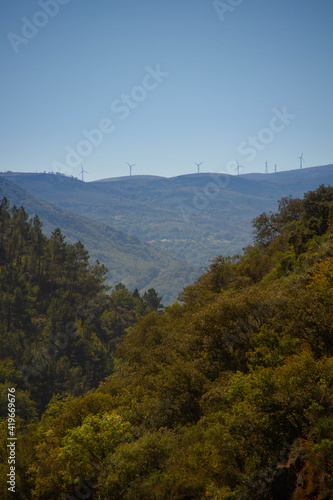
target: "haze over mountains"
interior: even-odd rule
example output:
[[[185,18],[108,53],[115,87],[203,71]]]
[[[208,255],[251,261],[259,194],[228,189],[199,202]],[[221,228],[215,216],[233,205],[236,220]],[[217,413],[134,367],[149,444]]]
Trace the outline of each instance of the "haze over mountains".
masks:
[[[6,172],[0,174],[1,196],[6,196],[11,203],[24,206],[31,217],[37,212],[44,224],[45,232],[49,233],[58,225],[70,242],[80,239],[84,243],[92,258],[97,258],[110,269],[109,278],[112,285],[122,280],[130,289],[138,288],[142,290],[152,286],[162,295],[165,304],[171,303],[181,291],[183,287],[191,282],[215,255],[233,255],[252,242],[251,220],[264,211],[275,210],[279,199],[286,196],[302,197],[305,192],[316,189],[320,184],[333,185],[333,164],[299,170],[279,172],[272,174],[248,174],[236,176],[208,173],[185,175],[169,178],[149,176],[138,176],[114,178],[91,182],[85,182],[58,174],[29,174]]]
[[[53,230],[60,227],[68,243],[73,243],[80,240],[89,252],[92,261],[97,259],[109,269],[108,276],[108,284],[112,286],[122,282],[131,290],[137,288],[143,292],[152,287],[159,291],[166,305],[173,302],[185,284],[191,283],[201,271],[181,260],[175,258],[158,248],[140,241],[137,237],[128,235],[103,223],[72,213],[68,212],[33,195],[13,182],[0,175],[0,197],[6,196],[12,205],[23,206],[31,218],[37,213],[43,223],[43,232],[49,237]]]

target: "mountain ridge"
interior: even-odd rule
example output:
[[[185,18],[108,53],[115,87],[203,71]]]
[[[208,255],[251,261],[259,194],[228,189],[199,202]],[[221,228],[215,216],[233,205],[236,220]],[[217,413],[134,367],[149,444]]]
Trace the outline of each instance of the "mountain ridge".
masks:
[[[73,235],[75,239],[82,239],[93,258],[97,258],[114,272],[119,281],[124,280],[127,287],[144,289],[152,283],[162,296],[166,304],[175,299],[185,286],[217,255],[231,256],[242,252],[252,241],[251,221],[261,213],[276,210],[278,200],[289,195],[302,198],[305,192],[316,189],[322,184],[333,185],[333,164],[268,174],[253,174],[231,175],[224,173],[213,173],[187,174],[169,178],[156,176],[129,176],[86,182],[59,174],[5,172],[0,174],[0,181],[6,179],[27,191],[18,195],[15,202],[27,199],[27,192],[46,202],[74,215],[90,219],[89,238],[85,240],[79,229],[80,224],[85,225],[87,221],[72,223],[64,229],[64,234]],[[150,245],[149,250],[139,250],[141,264],[138,269],[126,248],[117,251],[116,261],[110,260],[111,247],[109,230],[103,224]],[[120,268],[124,266],[124,255],[131,263],[128,272],[123,273]],[[60,211],[57,225],[63,227]],[[137,274],[136,284],[131,277],[131,273]],[[43,213],[41,218],[47,222],[48,218]],[[105,242],[103,233],[109,234]],[[138,247],[132,254],[137,255]],[[91,233],[93,224],[96,228]],[[153,247],[156,252],[152,257]]]
[[[204,267],[218,254],[231,255],[241,252],[252,240],[251,220],[264,211],[276,210],[278,200],[286,196],[302,197],[305,192],[315,189],[321,184],[333,184],[333,164],[295,170],[278,172],[270,174],[251,174],[231,175],[224,173],[192,173],[169,178],[156,176],[126,176],[87,182],[57,174],[23,174],[4,172],[0,176],[8,178],[35,195],[66,210],[112,226],[128,234],[136,236],[142,241],[152,242],[178,259],[185,260],[196,267]]]
[[[88,249],[91,259],[97,259],[109,269],[108,278],[108,283],[113,286],[121,281],[130,289],[138,288],[143,292],[152,287],[152,281],[158,288],[158,292],[163,295],[166,304],[173,302],[185,284],[199,274],[199,270],[169,255],[162,250],[139,240],[136,236],[128,235],[116,228],[111,227],[106,224],[66,211],[56,206],[43,201],[4,177],[0,177],[0,187],[1,197],[5,196],[11,204],[24,207],[31,218],[37,213],[43,223],[43,231],[48,237],[56,227],[60,227],[64,235],[70,243],[80,240]],[[171,281],[175,281],[175,287],[172,287]],[[169,283],[164,278],[168,275]]]

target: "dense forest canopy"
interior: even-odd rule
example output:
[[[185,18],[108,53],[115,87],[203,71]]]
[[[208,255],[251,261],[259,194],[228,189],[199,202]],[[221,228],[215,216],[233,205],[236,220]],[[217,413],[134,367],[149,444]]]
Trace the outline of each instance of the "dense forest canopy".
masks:
[[[322,186],[300,199],[282,198],[277,213],[264,213],[253,219],[254,243],[234,258],[217,256],[204,274],[182,292],[179,302],[163,310],[157,292],[151,289],[142,298],[138,292],[131,293],[122,284],[109,292],[104,285],[105,269],[100,263],[90,264],[87,252],[81,244],[68,245],[58,229],[48,239],[43,236],[41,223],[37,217],[29,221],[23,208],[9,207],[5,199],[0,206],[0,287],[2,456],[0,472],[5,498],[12,498],[6,487],[7,387],[16,387],[18,434],[16,472],[16,498],[36,500],[66,498],[165,500],[294,500],[309,499],[328,500],[333,494],[333,188]]]
[[[0,205],[0,353],[7,366],[18,370],[17,379],[22,390],[28,390],[38,412],[42,412],[54,394],[65,392],[78,396],[98,386],[99,382],[112,372],[114,366],[113,351],[128,327],[135,324],[137,317],[159,309],[161,300],[154,289],[150,289],[141,297],[138,291],[129,292],[124,285],[118,284],[110,294],[104,283],[107,269],[97,261],[90,265],[88,253],[80,242],[71,245],[67,243],[59,228],[54,231],[49,239],[43,235],[41,222],[37,216],[29,220],[24,208],[10,207],[4,198]]]

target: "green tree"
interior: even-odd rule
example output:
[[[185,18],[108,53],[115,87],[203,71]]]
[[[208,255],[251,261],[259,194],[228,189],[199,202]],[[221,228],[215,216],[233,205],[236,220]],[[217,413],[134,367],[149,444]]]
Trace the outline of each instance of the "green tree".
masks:
[[[156,311],[159,309],[163,308],[163,306],[161,302],[163,297],[159,297],[158,294],[154,288],[151,288],[144,293],[143,298],[144,303],[147,305],[149,310],[152,311]]]

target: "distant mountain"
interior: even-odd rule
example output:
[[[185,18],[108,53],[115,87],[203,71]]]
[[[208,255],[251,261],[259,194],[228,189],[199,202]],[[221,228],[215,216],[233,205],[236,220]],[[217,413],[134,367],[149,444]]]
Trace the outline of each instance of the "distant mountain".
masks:
[[[56,227],[60,227],[68,242],[72,243],[79,240],[85,245],[92,259],[97,259],[109,269],[108,278],[110,285],[115,285],[121,281],[131,290],[137,288],[142,291],[154,286],[162,297],[165,305],[172,303],[185,286],[193,281],[201,273],[199,269],[169,255],[160,248],[141,242],[137,237],[128,235],[103,223],[63,210],[38,198],[16,184],[12,180],[20,179],[20,176],[7,178],[0,176],[0,199],[5,195],[12,205],[23,206],[32,218],[37,213],[43,223],[44,233],[49,236]],[[62,186],[66,189],[67,185],[65,181]]]
[[[21,174],[7,173],[1,174],[42,199],[63,209],[114,227],[143,241],[155,244],[177,258],[185,260],[196,267],[208,265],[209,259],[219,254],[232,255],[239,252],[252,241],[251,220],[264,211],[275,210],[279,199],[290,194],[296,197],[302,197],[304,192],[317,189],[320,184],[333,185],[333,164],[299,170],[277,172],[273,174],[249,174],[232,176],[225,174],[202,173],[166,178],[155,176],[136,176],[105,179],[93,182],[84,182],[57,174]]]
[[[324,179],[326,178],[332,180],[333,170],[333,164],[322,166],[317,166],[306,168],[294,170],[290,170],[266,174],[259,173],[243,174],[242,177],[247,179],[254,180],[261,180],[273,182],[289,182],[295,179],[302,179],[302,182],[306,182],[306,180],[317,178]]]

